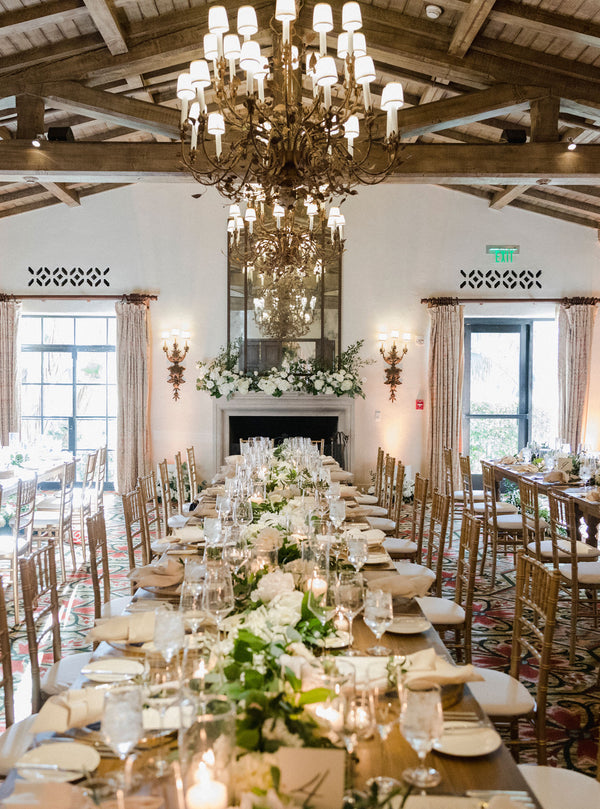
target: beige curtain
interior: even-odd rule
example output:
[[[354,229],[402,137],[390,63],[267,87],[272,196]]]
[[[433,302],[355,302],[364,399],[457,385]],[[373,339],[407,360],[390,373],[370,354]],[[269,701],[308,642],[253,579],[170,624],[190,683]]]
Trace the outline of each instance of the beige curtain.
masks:
[[[150,319],[147,299],[136,296],[127,296],[115,304],[117,320],[117,377],[118,399],[117,436],[117,489],[122,495],[136,488],[138,476],[145,474],[149,464],[150,446],[149,423],[150,355]]]
[[[430,344],[428,385],[429,401],[427,455],[431,487],[444,491],[443,449],[447,446],[458,452],[460,445],[462,406],[463,353],[464,337],[463,309],[455,300],[434,299],[429,302],[430,324]]]
[[[570,444],[572,452],[577,452],[584,433],[587,413],[587,398],[589,383],[593,329],[596,312],[595,301],[582,299],[566,299],[559,307],[559,341],[558,358],[559,404],[559,437]]]
[[[21,304],[10,296],[0,296],[0,444],[7,446],[9,442],[9,433],[20,431],[20,381],[18,377],[18,332]]]

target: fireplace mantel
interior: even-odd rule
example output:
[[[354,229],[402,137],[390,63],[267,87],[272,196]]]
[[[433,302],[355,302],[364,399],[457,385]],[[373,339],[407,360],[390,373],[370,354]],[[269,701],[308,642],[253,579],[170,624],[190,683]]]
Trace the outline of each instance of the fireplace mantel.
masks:
[[[349,436],[348,459],[351,470],[353,465],[354,399],[346,396],[339,397],[334,394],[320,395],[292,392],[275,397],[262,393],[237,394],[228,400],[224,398],[214,399],[215,426],[216,430],[215,459],[217,470],[224,462],[224,458],[228,454],[229,430],[229,417],[234,416],[308,416],[312,415],[325,416],[338,416],[338,429]]]

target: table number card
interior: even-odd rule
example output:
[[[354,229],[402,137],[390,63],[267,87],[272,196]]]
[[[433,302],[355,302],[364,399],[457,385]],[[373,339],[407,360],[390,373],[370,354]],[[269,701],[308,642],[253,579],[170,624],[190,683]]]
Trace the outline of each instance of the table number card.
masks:
[[[280,788],[282,793],[293,797],[299,805],[309,804],[312,809],[335,809],[342,806],[344,790],[345,758],[346,754],[344,750],[336,750],[317,748],[295,748],[283,747],[275,753],[281,776]]]

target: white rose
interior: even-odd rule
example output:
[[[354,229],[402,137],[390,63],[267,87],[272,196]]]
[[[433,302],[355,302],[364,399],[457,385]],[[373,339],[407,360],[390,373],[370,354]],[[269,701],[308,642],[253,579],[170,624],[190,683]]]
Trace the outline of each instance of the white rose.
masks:
[[[277,569],[271,573],[264,575],[260,580],[255,591],[259,598],[264,604],[268,604],[279,595],[285,595],[294,590],[294,582],[293,575]],[[268,531],[273,529],[264,529]]]
[[[322,379],[316,379],[314,382],[314,386],[316,390],[320,390],[324,385],[324,383]]]
[[[353,385],[351,380],[344,380],[341,384],[341,389],[346,391],[351,389]]]

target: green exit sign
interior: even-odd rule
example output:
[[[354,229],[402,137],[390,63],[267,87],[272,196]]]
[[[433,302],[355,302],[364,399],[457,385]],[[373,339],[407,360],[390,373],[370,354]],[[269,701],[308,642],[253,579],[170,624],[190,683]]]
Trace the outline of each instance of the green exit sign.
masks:
[[[496,263],[513,263],[513,258],[515,254],[519,254],[520,250],[518,245],[486,245],[486,254],[490,254],[494,256]]]

